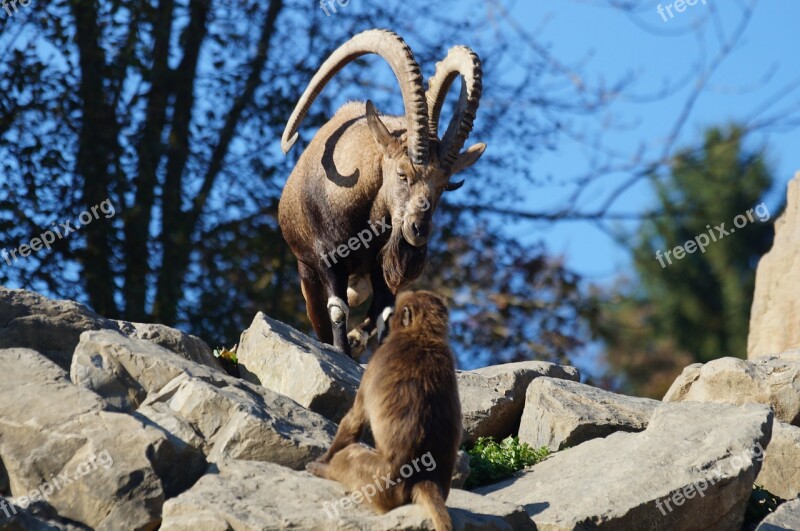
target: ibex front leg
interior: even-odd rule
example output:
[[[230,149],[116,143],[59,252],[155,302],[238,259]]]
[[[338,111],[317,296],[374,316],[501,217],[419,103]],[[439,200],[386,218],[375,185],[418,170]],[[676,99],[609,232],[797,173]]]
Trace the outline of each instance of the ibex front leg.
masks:
[[[332,330],[333,345],[343,351],[349,357],[351,352],[347,337],[347,325],[349,313],[349,308],[347,301],[348,273],[344,268],[325,268],[319,273],[327,296],[326,307]]]

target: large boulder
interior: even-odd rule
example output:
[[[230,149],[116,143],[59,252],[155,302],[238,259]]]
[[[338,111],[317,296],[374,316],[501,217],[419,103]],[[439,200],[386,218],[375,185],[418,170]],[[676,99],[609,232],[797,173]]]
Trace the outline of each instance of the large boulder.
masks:
[[[770,439],[773,414],[767,406],[752,404],[737,406],[722,404],[670,403],[660,405],[654,412],[646,429],[637,433],[616,432],[603,439],[595,439],[558,453],[511,479],[476,491],[502,501],[523,505],[539,529],[548,531],[582,529],[642,529],[653,530],[740,529],[745,509],[761,464],[760,459]]]
[[[773,405],[777,420],[795,425],[800,425],[800,360],[766,357],[748,361],[730,357],[725,357],[703,364],[693,364],[685,368],[664,396],[664,401],[681,401],[722,402],[734,404],[757,403]]]
[[[372,530],[432,530],[433,526],[424,509],[417,505],[403,506],[383,515],[375,514],[367,507],[350,503],[350,498],[341,484],[269,463],[235,460],[218,461],[190,490],[168,501],[164,506],[162,531],[192,530],[199,531],[272,529],[335,530],[367,529]],[[535,529],[522,508],[459,490],[451,490],[447,503],[456,530],[474,529],[489,530],[531,530]]]
[[[190,446],[198,450],[206,456],[210,454],[213,446],[210,440],[205,437],[197,428],[175,411],[167,404],[163,402],[154,402],[141,405],[134,414],[145,418],[157,425]]]
[[[211,460],[230,458],[272,461],[293,468],[300,468],[327,450],[336,429],[335,425],[321,416],[305,409],[290,399],[270,390],[232,377],[221,371],[189,361],[153,343],[126,337],[117,332],[104,330],[84,333],[75,351],[71,373],[74,382],[91,389],[121,410],[138,413],[190,444],[194,444]]]
[[[578,370],[572,367],[537,361],[529,361],[497,365],[471,371],[458,371],[457,376],[465,443],[472,443],[480,437],[493,437],[500,440],[516,432],[525,404],[525,394],[529,384],[537,378],[544,376],[578,381],[580,377]]]
[[[775,511],[766,517],[757,527],[755,531],[795,531],[800,530],[800,499],[784,502]]]
[[[471,472],[470,461],[470,456],[463,450],[459,450],[457,456],[452,477],[451,488],[455,489],[459,489],[463,488]]]
[[[535,448],[545,446],[554,451],[574,446],[591,439],[604,437],[616,431],[634,432],[644,430],[660,401],[617,394],[576,382],[542,377],[533,381],[528,388],[525,406],[519,430],[519,439]]]
[[[790,500],[800,496],[800,427],[792,426],[776,420],[773,425],[772,437],[769,445],[766,449],[764,461],[755,483],[773,494],[785,499]]]
[[[200,338],[161,324],[138,323],[125,321],[116,321],[120,331],[131,338],[145,340],[156,344],[189,360],[217,369],[222,370],[222,366],[214,356],[211,348]]]
[[[35,511],[35,507],[24,509],[16,505],[13,500],[0,496],[0,531],[86,531],[88,528],[79,524],[69,523],[52,519],[40,514],[40,511]]]
[[[786,210],[775,223],[775,235],[772,249],[760,259],[757,269],[748,340],[748,358],[752,359],[767,355],[775,355],[793,349],[800,349],[800,293],[797,289],[796,281],[800,276],[800,171],[788,185]]]
[[[0,287],[0,349],[13,348],[29,348],[37,351],[53,361],[65,370],[69,370],[72,354],[82,332],[88,330],[117,329],[116,323],[100,316],[83,305],[72,301],[50,299],[34,292],[22,290],[13,290]]]
[[[242,333],[237,351],[240,373],[243,378],[255,384],[261,385],[292,399],[301,405],[336,422],[342,419],[353,403],[363,371],[359,364],[342,353],[303,334],[285,324],[270,318],[259,312],[248,329]]]
[[[39,353],[26,349],[7,349],[0,352],[0,458],[5,468],[11,492],[16,504],[25,509],[34,502],[51,509],[53,516],[81,523],[96,529],[155,529],[160,521],[161,507],[165,498],[189,486],[204,471],[205,462],[201,454],[186,449],[182,443],[145,419],[105,410],[105,402],[94,393],[71,383],[62,369]]]
[[[85,331],[106,329],[119,331],[129,336],[150,341],[165,347],[187,359],[216,368],[221,368],[210,349],[201,339],[163,325],[134,323],[110,320],[100,316],[84,305],[72,301],[51,299],[34,292],[22,290],[13,290],[0,287],[0,348],[29,348],[39,352],[56,363],[65,370],[69,370],[74,349],[79,342],[80,334]]]

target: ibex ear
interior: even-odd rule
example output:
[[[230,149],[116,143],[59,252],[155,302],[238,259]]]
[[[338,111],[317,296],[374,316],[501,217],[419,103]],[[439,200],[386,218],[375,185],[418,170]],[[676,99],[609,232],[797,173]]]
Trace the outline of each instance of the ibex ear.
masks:
[[[459,154],[459,155],[452,167],[452,176],[472,166],[483,154],[486,148],[486,144],[482,143],[477,143],[470,147],[465,151]]]
[[[369,99],[366,103],[366,112],[367,122],[371,132],[376,142],[384,153],[391,144],[394,139],[386,127],[377,115],[377,112],[372,102]]]

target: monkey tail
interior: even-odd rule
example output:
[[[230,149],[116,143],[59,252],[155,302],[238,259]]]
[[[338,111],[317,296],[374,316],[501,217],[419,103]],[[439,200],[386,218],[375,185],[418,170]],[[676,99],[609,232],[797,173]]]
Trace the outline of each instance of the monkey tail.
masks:
[[[453,531],[452,522],[440,490],[437,484],[430,480],[424,480],[414,485],[412,489],[412,499],[414,503],[424,506],[428,513],[431,515],[436,531]]]

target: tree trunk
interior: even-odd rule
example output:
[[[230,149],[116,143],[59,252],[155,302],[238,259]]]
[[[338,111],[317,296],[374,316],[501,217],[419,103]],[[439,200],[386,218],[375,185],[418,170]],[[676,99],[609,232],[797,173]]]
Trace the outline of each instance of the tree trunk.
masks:
[[[82,178],[83,205],[87,210],[109,198],[109,169],[117,140],[117,127],[115,111],[105,100],[104,83],[106,65],[104,53],[99,45],[100,31],[97,25],[96,3],[73,0],[71,8],[76,21],[75,40],[79,50],[81,77],[78,93],[81,103],[81,124],[79,134],[79,147],[76,162],[76,171]],[[118,309],[115,300],[115,287],[110,259],[112,255],[109,237],[112,226],[110,222],[101,217],[81,227],[80,232],[86,239],[86,247],[79,255],[90,305],[100,314],[112,318],[118,317]]]
[[[182,287],[189,264],[193,238],[195,234],[209,195],[224,161],[242,115],[244,111],[250,103],[256,89],[261,82],[261,76],[268,58],[277,18],[283,7],[283,0],[271,0],[264,20],[256,54],[250,65],[250,72],[242,92],[236,99],[226,119],[215,147],[200,189],[193,202],[191,210],[187,213],[174,211],[169,215],[175,223],[170,223],[170,229],[162,234],[163,259],[158,284],[154,314],[154,318],[165,324],[174,324],[177,319],[178,305],[182,296]],[[165,200],[165,221],[168,216],[166,208],[179,208],[179,204],[168,205]]]
[[[135,321],[144,321],[148,318],[146,310],[147,276],[149,272],[149,250],[148,246],[157,179],[158,164],[161,157],[161,140],[165,123],[165,115],[169,97],[169,71],[168,62],[173,13],[173,0],[162,0],[159,4],[153,23],[154,41],[152,75],[145,120],[138,148],[138,175],[134,178],[135,202],[125,214],[125,250],[126,262],[125,279],[123,292],[126,303],[125,318]]]

